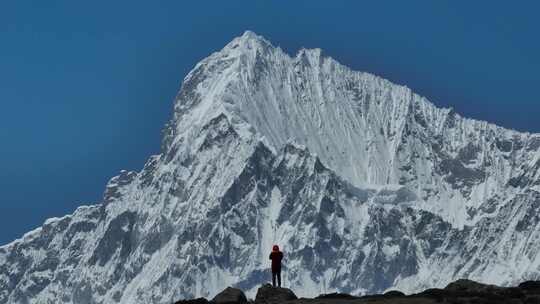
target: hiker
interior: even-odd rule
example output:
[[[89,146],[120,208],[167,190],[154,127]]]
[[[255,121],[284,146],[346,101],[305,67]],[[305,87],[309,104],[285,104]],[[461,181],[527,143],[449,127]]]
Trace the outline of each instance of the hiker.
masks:
[[[272,281],[273,287],[276,287],[276,279],[277,277],[277,281],[278,287],[281,287],[281,261],[283,258],[283,254],[280,250],[279,252],[279,246],[274,244],[272,252],[270,254],[269,259],[273,262],[271,263],[272,277]]]

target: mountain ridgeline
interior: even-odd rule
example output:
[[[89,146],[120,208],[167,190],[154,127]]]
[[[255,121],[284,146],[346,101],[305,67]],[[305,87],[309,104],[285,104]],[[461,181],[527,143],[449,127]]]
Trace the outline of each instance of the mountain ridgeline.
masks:
[[[323,55],[320,50],[300,50],[293,58],[252,32],[247,32],[201,62],[186,76],[174,104],[173,117],[165,128],[161,153],[150,157],[141,172],[123,171],[108,182],[102,203],[81,207],[71,215],[46,221],[43,226],[0,249],[0,303],[169,303],[182,298],[212,297],[227,286],[238,287],[252,296],[260,285],[269,280],[268,257],[272,244],[280,244],[285,254],[283,274],[284,285],[293,288],[301,297],[336,291],[352,294],[370,294],[396,288],[410,294],[431,287],[441,287],[461,278],[505,286],[540,278],[540,135],[514,132],[485,122],[463,118],[450,109],[440,109],[409,89],[367,73],[354,71]]]

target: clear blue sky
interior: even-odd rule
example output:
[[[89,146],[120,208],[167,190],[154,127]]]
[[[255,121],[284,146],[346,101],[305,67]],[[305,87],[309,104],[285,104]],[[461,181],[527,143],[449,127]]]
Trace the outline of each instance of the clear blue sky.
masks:
[[[71,213],[78,205],[99,202],[107,180],[122,169],[140,170],[148,156],[159,152],[160,130],[171,115],[172,101],[182,79],[196,63],[249,28],[291,53],[302,47],[320,47],[329,55],[352,68],[374,73],[411,88],[440,106],[451,106],[466,116],[490,121],[506,127],[540,133],[540,102],[538,86],[540,66],[540,45],[537,1],[284,1],[275,0],[227,1],[44,1],[6,0],[0,5],[0,244],[4,244],[41,225],[46,218]]]

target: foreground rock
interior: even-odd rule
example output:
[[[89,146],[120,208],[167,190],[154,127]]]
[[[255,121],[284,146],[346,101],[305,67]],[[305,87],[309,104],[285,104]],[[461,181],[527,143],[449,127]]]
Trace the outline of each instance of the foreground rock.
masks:
[[[420,299],[422,298],[434,300],[438,302],[491,304],[504,303],[524,303],[531,304],[536,303],[540,304],[540,296],[537,292],[535,287],[537,282],[533,284],[527,285],[522,288],[523,283],[518,287],[501,287],[493,285],[484,284],[468,280],[459,280],[450,284],[445,289],[429,289],[421,293],[409,297],[411,298]]]
[[[258,289],[255,301],[257,303],[283,303],[281,302],[296,300],[297,296],[289,289],[285,288],[274,287],[270,284],[266,284]]]
[[[229,287],[223,291],[217,295],[216,295],[212,301],[213,303],[220,304],[243,304],[247,303],[247,299],[244,293],[240,290],[235,288]]]
[[[391,291],[381,295],[372,295],[360,297],[341,293],[336,293],[321,295],[313,299],[302,298],[298,299],[291,290],[284,288],[275,288],[268,284],[259,287],[254,304],[273,303],[312,304],[361,304],[365,303],[376,304],[421,304],[442,303],[465,304],[540,304],[540,281],[531,281],[525,282],[516,287],[502,287],[480,283],[468,280],[459,280],[450,284],[443,289],[429,289],[415,295],[406,295],[398,291]],[[177,304],[206,304],[210,303],[223,304],[245,304],[247,301],[240,290],[232,288],[227,288],[210,302],[205,299],[196,299],[177,302]],[[230,302],[235,298],[239,302]]]
[[[204,298],[196,298],[198,299],[184,300],[178,301],[174,304],[207,304],[210,302]]]

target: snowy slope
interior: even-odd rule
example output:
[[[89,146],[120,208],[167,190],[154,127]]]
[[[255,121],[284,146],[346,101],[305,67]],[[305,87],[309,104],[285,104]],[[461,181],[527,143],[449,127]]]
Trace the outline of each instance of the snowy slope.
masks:
[[[162,153],[151,157],[141,172],[123,172],[108,183],[102,204],[79,208],[73,215],[47,221],[42,227],[0,249],[0,303],[169,303],[182,297],[211,296],[231,284],[251,291],[267,279],[267,253],[273,243],[281,244],[286,253],[285,283],[306,296],[337,290],[352,293],[372,293],[395,287],[408,291],[443,285],[461,277],[490,283],[511,284],[521,280],[539,278],[539,158],[540,136],[507,130],[488,123],[463,118],[449,109],[439,109],[407,88],[366,73],[352,71],[317,50],[301,50],[293,58],[252,32],[247,32],[196,65],[186,77],[174,105],[173,117],[165,130]]]

